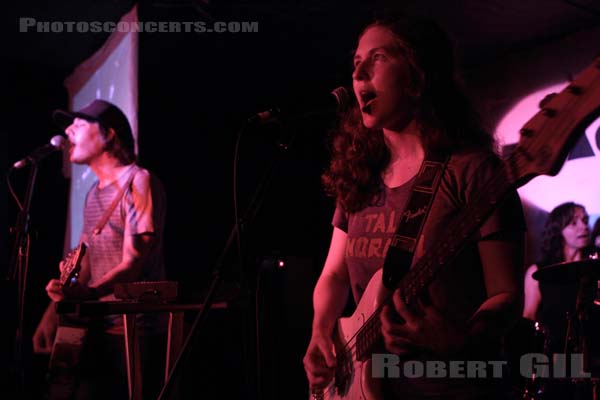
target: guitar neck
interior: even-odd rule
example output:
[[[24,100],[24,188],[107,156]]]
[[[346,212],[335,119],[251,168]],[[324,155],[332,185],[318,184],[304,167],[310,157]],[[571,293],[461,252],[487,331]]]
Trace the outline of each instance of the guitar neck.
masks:
[[[558,94],[552,94],[542,101],[541,110],[526,123],[520,131],[520,141],[514,152],[510,156],[498,169],[491,180],[480,191],[479,197],[469,204],[467,208],[441,237],[447,238],[442,245],[430,250],[408,273],[406,277],[401,283],[406,302],[410,304],[416,299],[433,279],[442,266],[451,261],[460,251],[472,235],[493,211],[498,203],[511,191],[523,185],[535,177],[543,174],[553,176],[559,172],[569,152],[582,133],[584,127],[600,114],[600,58],[598,58],[589,66],[566,88]]]
[[[81,263],[87,249],[87,245],[82,241],[73,251],[71,251],[63,261],[63,265],[59,279],[61,284],[65,287],[69,286],[71,279],[76,278],[78,275],[81,268]]]

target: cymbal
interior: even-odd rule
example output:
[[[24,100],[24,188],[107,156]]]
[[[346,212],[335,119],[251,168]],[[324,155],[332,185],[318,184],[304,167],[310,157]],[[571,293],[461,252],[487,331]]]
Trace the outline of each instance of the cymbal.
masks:
[[[580,261],[570,262],[566,262],[549,265],[539,269],[535,273],[531,274],[533,278],[541,282],[559,284],[568,284],[576,282],[583,276],[584,276],[594,279],[600,280],[600,259],[585,259]]]

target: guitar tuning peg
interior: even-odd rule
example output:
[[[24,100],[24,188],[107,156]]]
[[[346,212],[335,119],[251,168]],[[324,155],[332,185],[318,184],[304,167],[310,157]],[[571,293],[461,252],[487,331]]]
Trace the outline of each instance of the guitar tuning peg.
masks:
[[[551,93],[547,95],[539,102],[539,108],[542,109],[543,109],[548,102],[557,94],[555,93]]]
[[[567,88],[567,90],[571,93],[575,95],[579,95],[582,94],[583,90],[580,86],[574,85],[569,85]]]
[[[526,128],[522,128],[520,131],[520,135],[525,137],[529,137],[533,135],[533,130],[531,129]]]

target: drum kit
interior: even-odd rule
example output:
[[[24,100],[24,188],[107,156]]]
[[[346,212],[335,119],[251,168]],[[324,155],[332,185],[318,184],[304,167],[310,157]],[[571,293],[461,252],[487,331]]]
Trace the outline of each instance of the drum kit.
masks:
[[[546,356],[549,368],[535,369],[531,376],[524,377],[526,383],[519,396],[522,400],[542,400],[562,398],[600,400],[600,342],[600,333],[600,259],[596,257],[573,262],[566,262],[550,265],[539,269],[531,276],[541,284],[552,285],[560,291],[565,286],[575,287],[576,291],[565,291],[565,296],[560,298],[561,302],[573,305],[572,312],[555,316],[564,320],[564,330],[560,345],[561,350],[557,351],[556,347],[549,346],[549,338],[553,333],[540,323],[531,321],[530,335],[534,336],[533,347],[528,350]],[[544,373],[540,378],[539,374],[540,370]],[[559,364],[553,364],[557,359]]]

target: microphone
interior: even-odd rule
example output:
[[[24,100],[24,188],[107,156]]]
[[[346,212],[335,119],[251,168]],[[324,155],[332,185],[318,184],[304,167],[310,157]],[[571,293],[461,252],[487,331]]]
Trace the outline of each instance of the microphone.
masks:
[[[326,96],[321,98],[314,99],[309,106],[289,112],[278,108],[273,108],[256,114],[248,119],[248,123],[257,123],[262,124],[282,119],[291,119],[302,118],[311,116],[343,111],[349,108],[352,102],[352,95],[350,91],[343,87],[338,87]]]
[[[58,135],[52,137],[49,143],[34,150],[31,154],[24,158],[18,161],[13,164],[12,169],[20,169],[24,167],[29,164],[34,164],[38,162],[47,156],[55,151],[63,149],[65,145],[65,137]]]

